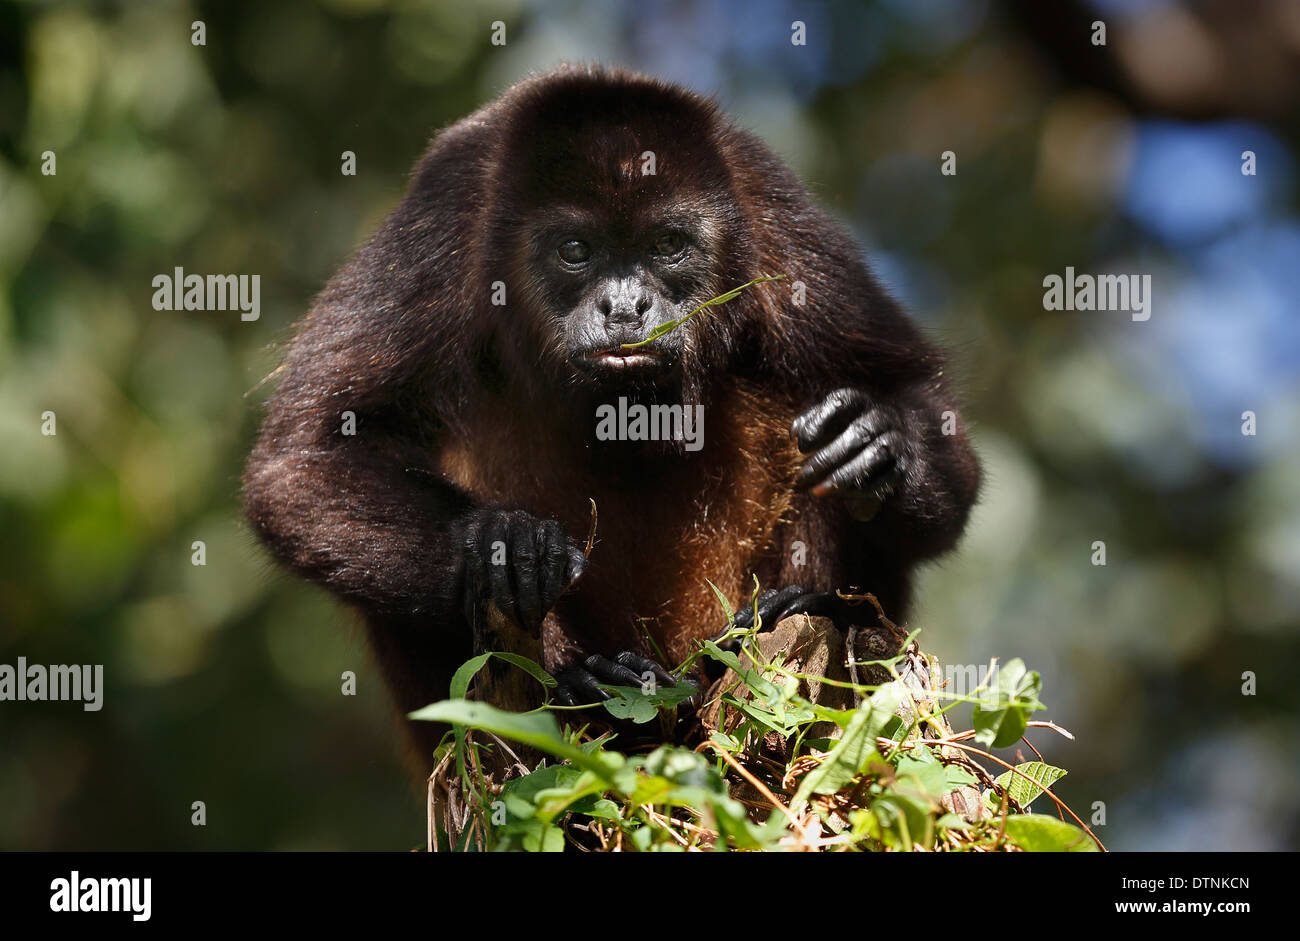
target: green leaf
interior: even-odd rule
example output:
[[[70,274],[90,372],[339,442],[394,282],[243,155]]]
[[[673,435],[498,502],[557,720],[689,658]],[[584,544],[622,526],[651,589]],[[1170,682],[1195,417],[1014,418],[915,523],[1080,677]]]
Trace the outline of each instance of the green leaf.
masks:
[[[608,777],[612,769],[598,757],[588,755],[568,742],[560,733],[553,716],[548,712],[510,713],[486,704],[459,699],[437,702],[407,715],[412,720],[448,722],[485,730],[526,744],[571,762],[577,766]]]
[[[537,795],[542,791],[549,789],[571,787],[579,780],[583,772],[571,766],[562,764],[552,764],[524,776],[507,779],[502,786],[502,796],[510,795],[519,797],[532,803],[536,803]]]
[[[711,641],[707,641],[702,645],[709,656],[722,663],[736,673],[746,685],[759,697],[766,701],[783,696],[782,690],[769,680],[753,670],[744,667],[736,654],[724,651]]]
[[[738,699],[728,694],[723,694],[721,700],[754,722],[784,737],[788,737],[797,731],[799,722],[778,722],[772,710],[756,702]]]
[[[593,801],[608,792],[608,782],[589,772],[582,772],[577,780],[554,788],[539,790],[534,799],[536,810],[534,816],[549,823],[562,813],[578,809],[575,805],[580,805],[585,801]]]
[[[467,694],[469,684],[473,677],[487,662],[491,658],[491,653],[485,653],[474,657],[464,663],[455,671],[450,684],[449,695],[451,699],[464,699]]]
[[[606,797],[598,800],[590,807],[585,811],[588,816],[615,821],[621,820],[621,809],[619,805]]]
[[[897,775],[900,780],[912,783],[924,794],[936,801],[962,786],[976,783],[975,777],[960,767],[942,763],[929,747],[917,746],[912,748],[898,760]]]
[[[731,652],[722,650],[717,644],[711,641],[705,641],[702,646],[708,655],[739,675],[743,674],[745,670],[737,655]]]
[[[549,689],[558,685],[554,677],[539,664],[529,658],[513,653],[501,651],[493,651],[491,655],[506,661],[532,676],[543,686]]]
[[[657,688],[654,693],[647,694],[642,692],[640,688],[619,686],[601,686],[601,688],[613,694],[612,698],[601,702],[605,709],[613,716],[640,724],[653,720],[660,710],[674,707],[699,692],[696,687],[686,684],[679,684],[674,686]]]
[[[1037,700],[1041,687],[1041,677],[1037,672],[1027,671],[1022,660],[1017,658],[1010,661],[998,670],[990,687],[982,692],[974,708],[972,720],[976,732],[975,741],[997,748],[1007,747],[1016,743],[1023,736],[1030,714],[1045,707]]]
[[[734,611],[727,597],[710,580],[705,579],[707,584],[709,585],[724,611],[726,618],[729,624],[734,618]]]
[[[493,656],[512,664],[537,679],[545,688],[556,687],[556,681],[540,665],[528,658],[513,653],[492,651],[474,657],[460,666],[453,675],[449,689],[449,699],[461,699],[465,698],[471,680]]]
[[[612,715],[617,718],[631,721],[636,724],[643,724],[653,720],[659,711],[651,697],[642,694],[640,690],[629,687],[604,686],[600,687],[612,694],[612,698],[603,701],[601,705]]]
[[[629,832],[629,837],[634,847],[641,852],[649,851],[653,837],[653,834],[647,825]]]
[[[885,841],[899,845],[906,851],[911,851],[914,842],[928,848],[933,844],[934,817],[926,805],[908,796],[896,793],[889,793],[876,798],[871,804],[871,810],[879,820]]]
[[[523,850],[530,852],[563,852],[565,843],[563,831],[557,826],[550,824],[540,824],[535,821],[530,821],[531,826],[526,827],[522,842]]]
[[[681,318],[667,322],[655,328],[651,332],[644,340],[633,343],[622,344],[622,348],[627,349],[635,348],[645,345],[678,328],[694,317],[704,309],[721,304],[733,299],[746,289],[757,284],[784,279],[784,275],[779,276],[761,277],[750,281],[702,303],[688,314]]]
[[[818,767],[804,776],[792,802],[792,810],[796,813],[804,807],[810,795],[832,793],[838,791],[864,770],[878,754],[875,747],[876,738],[902,702],[903,690],[899,683],[895,682],[881,687],[863,703],[849,723],[841,739]]]
[[[1039,796],[1055,782],[1066,775],[1066,770],[1037,761],[1029,761],[1016,766],[1016,770],[1033,779],[1036,784],[1009,770],[995,778],[995,783],[1007,789],[1011,798],[1022,808],[1028,808],[1031,802]]]
[[[1027,852],[1096,852],[1098,848],[1094,840],[1078,827],[1047,815],[1028,814],[1008,816],[1006,820],[1006,835]]]
[[[709,741],[719,745],[729,751],[737,751],[740,747],[739,741],[729,734],[719,731],[715,731],[709,736]]]
[[[935,823],[936,828],[943,829],[968,830],[973,829],[973,825],[962,816],[957,814],[949,813],[944,813]]]
[[[858,709],[833,709],[814,703],[810,706],[816,719],[834,722],[841,728],[846,728],[857,713]]]
[[[646,757],[644,766],[647,773],[660,776],[678,785],[710,791],[719,796],[726,796],[727,789],[723,780],[703,755],[691,749],[674,746],[661,746]]]

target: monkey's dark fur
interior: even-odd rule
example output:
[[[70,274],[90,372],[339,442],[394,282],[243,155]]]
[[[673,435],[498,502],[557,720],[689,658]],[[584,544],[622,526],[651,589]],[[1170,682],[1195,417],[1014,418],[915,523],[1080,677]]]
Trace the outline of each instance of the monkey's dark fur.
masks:
[[[782,598],[849,588],[873,592],[895,620],[905,616],[913,567],[955,545],[977,491],[978,467],[962,433],[941,433],[956,405],[945,383],[943,359],[871,277],[859,250],[766,146],[692,93],[648,78],[599,69],[564,69],[517,84],[491,104],[439,133],[415,170],[407,195],[367,245],[330,281],[297,331],[244,479],[247,516],[280,561],[358,608],[399,709],[409,711],[445,696],[450,675],[473,652],[466,611],[480,589],[542,639],[546,668],[564,677],[562,699],[581,702],[593,683],[621,676],[615,658],[641,672],[648,629],[671,666],[725,626],[706,578],[734,601],[748,598],[754,574],[767,589],[799,584]],[[693,452],[676,443],[597,440],[596,406],[619,399],[704,406],[704,447]],[[781,274],[788,279],[753,287],[642,349],[621,349],[717,294],[757,277]],[[590,525],[590,499],[599,511],[596,545],[586,561],[580,550]],[[340,433],[345,410],[356,413],[356,435]],[[412,729],[422,750],[432,745],[428,727]],[[492,303],[496,282],[504,283],[506,304]]]

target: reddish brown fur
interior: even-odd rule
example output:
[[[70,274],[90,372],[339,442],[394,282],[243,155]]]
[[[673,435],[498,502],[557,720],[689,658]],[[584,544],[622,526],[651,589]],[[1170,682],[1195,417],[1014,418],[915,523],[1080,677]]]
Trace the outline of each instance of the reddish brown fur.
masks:
[[[725,626],[725,618],[706,578],[732,599],[749,596],[754,560],[771,545],[779,520],[790,512],[799,457],[787,431],[794,414],[778,408],[756,388],[740,382],[709,408],[706,431],[710,441],[697,460],[679,462],[678,472],[652,489],[621,486],[586,467],[571,439],[556,439],[542,420],[518,422],[520,403],[506,400],[485,401],[471,423],[482,431],[472,443],[451,446],[440,455],[439,470],[480,502],[523,504],[539,515],[558,519],[570,533],[581,535],[590,528],[590,500],[595,502],[598,520],[590,567],[561,605],[568,618],[551,616],[546,624],[546,647],[556,650],[575,643],[582,649],[642,649],[647,629],[673,666],[686,658],[698,639],[717,635]],[[572,626],[580,610],[579,626]]]

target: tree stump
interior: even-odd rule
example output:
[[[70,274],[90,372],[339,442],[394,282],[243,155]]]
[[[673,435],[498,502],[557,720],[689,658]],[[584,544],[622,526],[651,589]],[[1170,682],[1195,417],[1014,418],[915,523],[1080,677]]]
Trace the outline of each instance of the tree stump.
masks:
[[[896,712],[909,725],[918,720],[919,737],[933,739],[952,732],[934,695],[931,662],[914,642],[901,651],[906,634],[886,619],[842,631],[829,619],[796,614],[757,636],[760,650],[768,661],[779,655],[786,667],[797,673],[874,687],[894,679],[884,663],[903,655],[894,668],[912,696]],[[434,825],[442,826],[454,846],[474,819],[457,777],[454,752],[447,753],[429,778],[430,850],[436,848]],[[513,712],[534,709],[544,701],[538,681],[503,660],[491,658],[471,686],[470,697]],[[490,602],[480,606],[474,626],[475,655],[491,651],[513,652],[542,663],[539,641],[512,624]],[[480,751],[482,779],[494,785],[535,770],[543,756],[539,752],[481,731],[466,732],[481,744],[492,744],[491,752]],[[730,669],[705,692],[697,719],[705,736],[718,730],[719,698],[724,691],[745,699],[750,691]],[[812,679],[800,680],[799,694],[812,702],[832,709],[852,709],[862,704],[858,691]],[[944,809],[976,822],[985,814],[978,788],[967,785],[939,800]],[[979,778],[988,777],[958,749],[938,746],[941,758],[964,766]],[[790,744],[771,731],[763,745],[789,762]],[[836,739],[842,731],[834,722],[820,722],[809,731],[812,738]],[[760,803],[763,797],[743,780],[732,789],[738,799]],[[753,666],[748,656],[741,654],[742,665]]]
[[[845,633],[827,618],[794,615],[758,635],[759,651],[769,661],[779,656],[784,666],[795,673],[876,687],[890,682],[894,678],[883,662],[899,656],[906,634],[882,617],[879,623],[852,627]],[[914,642],[907,647],[895,669],[911,695],[911,701],[904,700],[896,712],[908,726],[920,719],[919,737],[932,739],[953,733],[935,697],[930,661]],[[719,697],[726,691],[739,698],[749,698],[750,691],[730,669],[707,692],[700,718],[707,735],[715,731],[730,731],[741,719],[733,712],[727,728],[718,729]],[[809,679],[802,679],[797,693],[812,702],[833,709],[852,709],[861,705],[862,698],[855,690]],[[973,822],[982,818],[985,809],[978,790],[969,785],[952,792],[940,801],[944,808]],[[769,732],[763,744],[787,763],[793,758],[790,745],[777,732]],[[939,746],[940,756],[980,776],[980,772],[960,749]],[[813,724],[809,737],[836,739],[843,733],[837,724],[827,721]],[[747,800],[761,800],[761,795],[747,783],[741,782],[735,796]],[[740,655],[742,666],[755,666],[747,654]]]

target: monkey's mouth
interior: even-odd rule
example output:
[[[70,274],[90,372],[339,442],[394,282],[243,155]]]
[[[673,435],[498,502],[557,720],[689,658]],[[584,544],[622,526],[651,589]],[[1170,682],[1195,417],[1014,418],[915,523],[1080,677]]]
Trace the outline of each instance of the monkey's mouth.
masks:
[[[633,382],[639,384],[646,382],[657,383],[675,370],[675,359],[662,350],[643,347],[626,348],[618,346],[587,350],[573,357],[571,361],[576,368],[598,382],[605,383]]]
[[[592,365],[615,369],[634,369],[651,367],[660,365],[665,357],[660,353],[640,348],[631,348],[618,347],[610,349],[591,351],[584,356]]]

